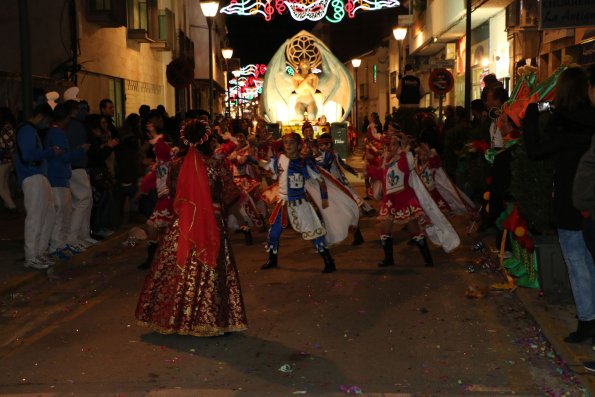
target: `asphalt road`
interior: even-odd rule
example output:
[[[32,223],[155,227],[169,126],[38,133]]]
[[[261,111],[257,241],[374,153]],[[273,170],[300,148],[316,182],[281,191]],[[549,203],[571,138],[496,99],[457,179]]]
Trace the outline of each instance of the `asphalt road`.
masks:
[[[157,334],[135,324],[134,309],[145,274],[135,268],[144,258],[144,246],[129,247],[119,246],[87,263],[65,268],[52,280],[43,280],[3,297],[0,312],[0,395],[39,396],[77,395],[90,396],[333,396],[359,392],[369,396],[503,396],[583,395],[581,387],[555,355],[513,293],[492,291],[483,299],[468,299],[464,294],[470,284],[487,285],[504,282],[500,274],[489,272],[467,273],[468,266],[475,257],[469,248],[475,237],[464,237],[465,219],[455,220],[464,241],[460,248],[449,255],[432,246],[436,267],[425,268],[417,248],[407,245],[407,233],[395,231],[395,256],[398,267],[381,269],[375,265],[382,257],[376,218],[363,218],[361,224],[366,243],[354,248],[347,241],[331,249],[339,270],[331,274],[321,274],[322,260],[295,232],[284,232],[279,259],[280,269],[263,271],[258,268],[267,259],[262,245],[266,234],[255,232],[255,246],[244,246],[242,235],[231,235],[249,320],[248,331],[212,338]]]

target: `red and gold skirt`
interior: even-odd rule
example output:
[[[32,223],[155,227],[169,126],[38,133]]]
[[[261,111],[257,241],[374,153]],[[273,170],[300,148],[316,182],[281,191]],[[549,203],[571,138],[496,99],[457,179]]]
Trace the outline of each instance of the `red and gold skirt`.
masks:
[[[176,260],[177,243],[179,235],[179,228],[177,218],[168,228],[160,241],[155,261],[149,271],[139,298],[135,314],[140,325],[148,327],[160,333],[202,336],[216,336],[228,332],[242,331],[248,328],[238,272],[222,218],[218,213],[217,218],[221,235],[221,245],[216,267],[212,268],[199,262],[193,249],[184,267],[179,267]]]
[[[412,188],[405,188],[404,190],[384,196],[380,206],[379,219],[383,220],[392,217],[395,223],[401,224],[405,224],[413,220],[425,217],[425,214]]]

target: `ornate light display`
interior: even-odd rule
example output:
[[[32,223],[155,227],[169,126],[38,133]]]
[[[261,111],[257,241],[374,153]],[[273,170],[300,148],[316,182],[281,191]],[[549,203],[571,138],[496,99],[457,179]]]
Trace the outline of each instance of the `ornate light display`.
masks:
[[[363,11],[372,11],[387,8],[393,8],[400,5],[399,0],[231,0],[230,4],[220,10],[221,13],[247,16],[262,15],[267,21],[271,20],[275,13],[280,15],[284,14],[288,11],[295,20],[300,21],[308,20],[311,21],[318,21],[326,17],[329,22],[336,23],[341,21],[346,15],[350,18],[354,18],[356,13]]]
[[[244,66],[234,74],[234,78],[229,81],[230,86],[229,99],[235,101],[236,107],[248,104],[253,100],[257,98],[262,94],[263,88],[263,79],[267,69],[267,64],[249,64]]]
[[[280,122],[287,124],[301,123],[307,119],[314,120],[318,117],[324,115],[330,123],[343,121],[350,115],[354,85],[350,74],[345,67],[332,53],[324,43],[307,31],[302,31],[286,41],[277,51],[269,63],[264,82],[262,104],[266,119],[272,122]]]

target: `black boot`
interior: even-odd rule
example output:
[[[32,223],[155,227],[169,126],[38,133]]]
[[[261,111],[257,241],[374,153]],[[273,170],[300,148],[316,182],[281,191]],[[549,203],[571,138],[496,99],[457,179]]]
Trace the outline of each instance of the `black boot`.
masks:
[[[383,249],[385,257],[384,258],[378,265],[380,267],[384,267],[393,266],[395,265],[394,261],[393,252],[393,241],[392,237],[388,237],[384,239],[381,239],[381,242]]]
[[[563,339],[568,343],[580,343],[590,338],[595,337],[595,320],[587,321],[580,321],[579,319],[578,323],[577,330],[571,333]]]
[[[150,268],[154,258],[157,247],[157,243],[155,242],[149,242],[147,248],[147,258],[143,263],[138,266],[138,269],[144,270]]]
[[[333,258],[332,258],[329,250],[325,248],[323,251],[319,252],[322,257],[324,261],[324,268],[321,273],[330,273],[335,271],[336,269],[335,264]]]
[[[361,245],[364,241],[364,240],[363,236],[359,227],[358,226],[354,233],[354,237],[353,241],[351,245],[354,246]]]
[[[423,237],[423,238],[419,240],[415,240],[415,243],[418,247],[422,255],[424,260],[424,264],[426,267],[430,267],[434,265],[432,257],[425,237]]]
[[[251,229],[248,227],[243,227],[242,230],[243,233],[245,238],[245,243],[248,247],[249,246],[253,245],[253,237],[251,233]]]
[[[262,264],[261,269],[265,270],[268,269],[277,268],[277,262],[278,254],[274,252],[273,253],[273,249],[268,251],[269,256],[267,261],[263,266]]]

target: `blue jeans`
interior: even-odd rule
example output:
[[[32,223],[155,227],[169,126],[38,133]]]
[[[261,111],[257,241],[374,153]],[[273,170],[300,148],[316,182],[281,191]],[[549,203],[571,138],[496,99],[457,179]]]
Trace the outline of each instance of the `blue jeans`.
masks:
[[[562,229],[558,229],[558,235],[562,253],[568,269],[569,277],[576,307],[578,319],[582,321],[589,321],[595,319],[595,266],[593,258],[586,245],[584,240],[582,231],[578,231]]]

